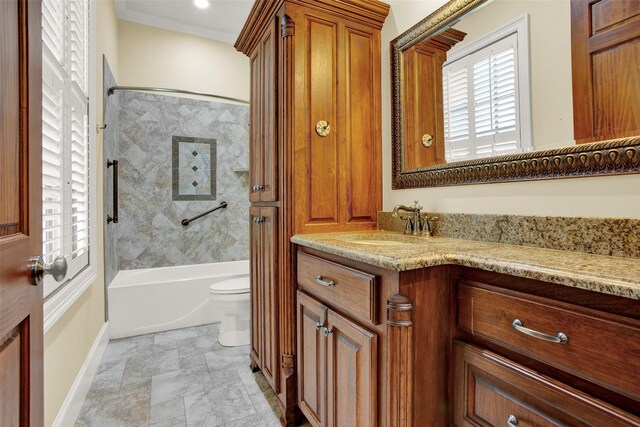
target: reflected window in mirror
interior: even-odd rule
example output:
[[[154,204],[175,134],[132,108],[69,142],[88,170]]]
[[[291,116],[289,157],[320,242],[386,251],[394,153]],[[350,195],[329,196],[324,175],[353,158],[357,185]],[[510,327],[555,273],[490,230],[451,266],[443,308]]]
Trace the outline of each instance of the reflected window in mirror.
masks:
[[[443,78],[444,138],[446,162],[451,162],[499,155],[520,153],[532,150],[529,67],[528,20],[526,15],[514,22],[469,43],[461,43],[448,52],[442,71]]]

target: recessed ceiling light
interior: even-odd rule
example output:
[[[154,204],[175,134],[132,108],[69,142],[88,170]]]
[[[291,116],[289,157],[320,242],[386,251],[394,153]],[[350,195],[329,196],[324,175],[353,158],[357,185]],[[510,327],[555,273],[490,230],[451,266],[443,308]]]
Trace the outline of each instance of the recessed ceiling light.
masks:
[[[209,1],[210,0],[194,0],[194,2],[195,6],[201,9],[205,9],[209,7],[210,6]]]

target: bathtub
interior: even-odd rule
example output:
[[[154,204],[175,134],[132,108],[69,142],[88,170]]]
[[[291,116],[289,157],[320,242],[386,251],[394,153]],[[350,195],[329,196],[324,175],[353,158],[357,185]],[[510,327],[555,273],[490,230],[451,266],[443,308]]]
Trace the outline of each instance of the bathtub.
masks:
[[[249,275],[249,260],[228,262],[119,271],[108,287],[108,307],[111,337],[119,338],[192,326],[221,321],[208,296],[208,289],[211,284],[228,279]]]

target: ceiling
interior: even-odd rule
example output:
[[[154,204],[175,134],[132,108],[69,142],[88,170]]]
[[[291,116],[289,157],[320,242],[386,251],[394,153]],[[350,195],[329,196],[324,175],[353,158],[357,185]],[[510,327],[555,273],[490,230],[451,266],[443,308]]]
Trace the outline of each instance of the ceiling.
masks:
[[[193,0],[115,0],[116,8],[119,19],[217,40],[229,43],[234,43],[250,11],[254,0],[209,0],[210,6],[206,9],[200,9],[195,6]]]

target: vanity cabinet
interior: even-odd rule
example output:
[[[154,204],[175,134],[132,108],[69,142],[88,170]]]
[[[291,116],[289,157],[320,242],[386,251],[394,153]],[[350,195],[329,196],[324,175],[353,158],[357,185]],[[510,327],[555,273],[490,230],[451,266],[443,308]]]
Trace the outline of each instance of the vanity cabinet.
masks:
[[[295,254],[289,238],[303,232],[376,229],[377,213],[382,207],[381,134],[381,64],[380,32],[390,7],[379,0],[261,0],[256,1],[234,47],[249,57],[251,71],[250,142],[250,198],[252,210],[270,208],[274,211],[270,250],[255,240],[264,233],[253,232],[251,266],[254,309],[252,325],[253,348],[251,355],[254,367],[262,369],[278,395],[284,425],[294,425],[298,417],[296,390],[296,299]],[[271,227],[267,222],[251,226],[255,230]],[[270,258],[262,259],[266,251]]]
[[[278,247],[277,238],[278,222],[277,207],[258,207],[252,206],[250,210],[251,224],[250,234],[251,324],[251,356],[255,368],[260,368],[271,386],[277,391],[279,386],[279,359],[277,351],[278,325],[277,316],[278,311],[277,280],[277,251]]]
[[[491,273],[462,269],[461,274],[453,284],[457,306],[453,350],[453,418],[455,426],[500,425],[550,425],[639,426],[640,400],[640,313],[634,301],[571,288]]]
[[[377,419],[376,403],[377,347],[377,338],[376,334],[323,305],[322,303],[299,291],[297,295],[298,331],[298,353],[300,357],[298,392],[300,408],[314,426],[375,426]]]

